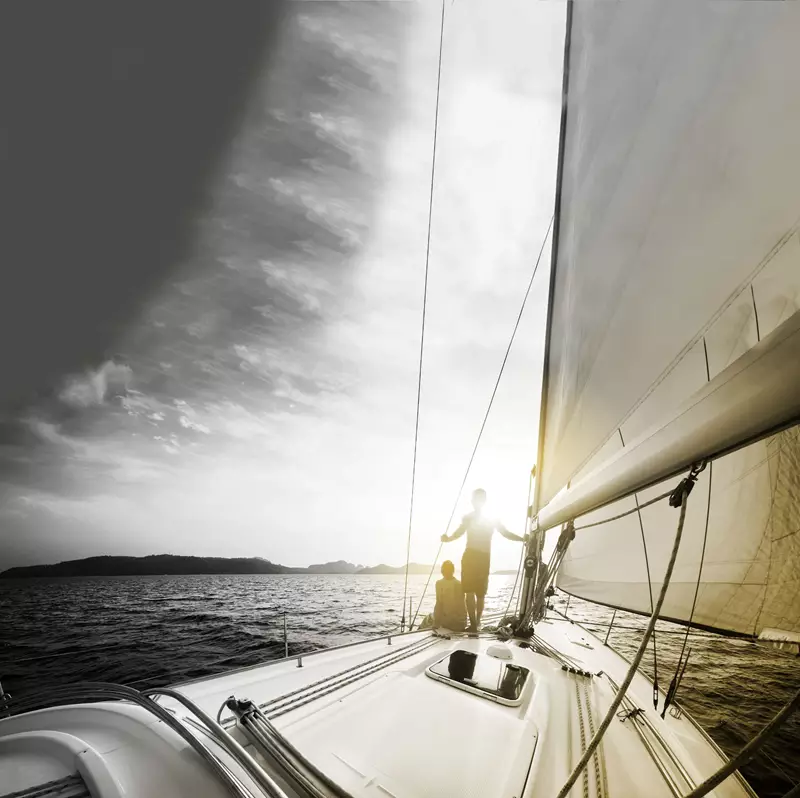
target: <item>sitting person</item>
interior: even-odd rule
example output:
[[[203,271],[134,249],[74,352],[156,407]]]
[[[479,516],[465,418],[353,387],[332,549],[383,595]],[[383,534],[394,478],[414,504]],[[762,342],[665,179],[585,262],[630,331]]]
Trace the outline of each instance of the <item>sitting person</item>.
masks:
[[[443,578],[436,582],[436,599],[433,622],[433,628],[444,628],[456,632],[464,631],[466,627],[466,610],[464,593],[459,580],[454,577],[455,570],[454,564],[448,560],[442,563],[441,570]]]

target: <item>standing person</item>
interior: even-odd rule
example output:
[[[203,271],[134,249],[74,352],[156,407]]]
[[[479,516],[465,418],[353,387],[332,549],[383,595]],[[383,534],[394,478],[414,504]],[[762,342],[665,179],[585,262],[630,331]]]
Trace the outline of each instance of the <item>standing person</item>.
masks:
[[[490,570],[491,544],[493,533],[497,531],[507,539],[519,542],[525,542],[526,538],[513,534],[497,521],[487,518],[483,512],[487,497],[485,490],[479,488],[473,491],[471,500],[474,511],[464,516],[460,525],[451,535],[442,535],[441,542],[450,542],[466,534],[467,541],[461,564],[461,585],[465,595],[470,624],[468,631],[474,633],[478,631],[483,611]]]

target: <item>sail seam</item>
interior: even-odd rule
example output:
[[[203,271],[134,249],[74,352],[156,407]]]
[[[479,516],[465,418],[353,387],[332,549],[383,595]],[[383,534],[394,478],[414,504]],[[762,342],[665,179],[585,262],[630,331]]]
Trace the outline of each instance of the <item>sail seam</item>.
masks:
[[[770,355],[774,356],[775,352],[789,343],[800,333],[800,328],[791,332],[770,350],[762,351],[756,355],[752,355],[752,348],[744,355],[739,360],[749,356],[749,361],[745,367],[734,370],[710,392],[697,396],[691,404],[685,404],[681,413],[671,418],[669,424],[675,424],[688,413],[692,412],[697,405],[708,400],[721,390],[725,389],[729,382],[739,377],[743,370],[753,368],[764,357]],[[736,444],[721,450],[706,453],[708,459],[715,459],[737,449],[743,448],[750,444],[771,436],[782,430],[795,425],[800,417],[788,419],[761,432],[754,438],[743,439]],[[615,501],[625,497],[620,495]],[[660,482],[670,478],[664,477]],[[643,490],[646,485],[638,489]],[[584,514],[592,511],[588,509]],[[591,509],[600,509],[598,506]],[[663,426],[659,431],[664,430]],[[717,375],[716,380],[721,375]]]
[[[769,551],[767,567],[767,574],[763,585],[764,591],[757,615],[754,622],[753,635],[756,636],[761,617],[766,604],[772,567],[773,555],[773,542],[771,534],[768,539],[769,543]],[[777,487],[780,474],[781,461],[779,459],[776,465],[776,472],[774,484],[772,480],[771,466],[767,457],[767,465],[770,475],[770,503],[769,510],[762,535],[762,540],[768,533],[769,528],[772,523],[772,515],[775,504]]]
[[[750,287],[751,295],[754,314],[756,329],[757,341],[761,341],[760,329],[757,304],[755,298],[753,282],[751,280]]]
[[[656,389],[674,370],[705,335],[722,315],[742,294],[753,282],[763,269],[769,264],[800,229],[800,218],[775,245],[748,276],[734,290],[706,323],[675,357],[650,386],[642,396],[624,415],[614,426],[619,430],[652,394]],[[612,431],[589,453],[573,471],[567,481],[574,479],[606,444],[614,436]],[[550,272],[555,273],[556,264],[555,251]],[[541,420],[539,429],[544,430],[544,419]],[[550,361],[546,348],[545,355],[546,362]],[[550,345],[548,340],[546,346]]]

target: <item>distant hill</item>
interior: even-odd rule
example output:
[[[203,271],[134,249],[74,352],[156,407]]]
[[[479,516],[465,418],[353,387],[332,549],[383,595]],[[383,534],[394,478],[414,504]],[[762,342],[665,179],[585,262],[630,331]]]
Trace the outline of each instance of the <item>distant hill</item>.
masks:
[[[320,574],[355,574],[363,567],[360,565],[355,565],[345,561],[339,560],[322,564],[313,564],[302,570],[307,573]]]
[[[370,567],[363,567],[356,573],[363,574],[403,574],[405,571],[405,566],[399,566],[395,567],[384,564]],[[409,563],[409,574],[421,574],[426,575],[431,571],[431,566],[414,563]]]
[[[119,556],[99,556],[45,565],[16,567],[0,572],[0,578],[62,577],[85,576],[135,576],[158,575],[225,574],[401,574],[406,568],[381,565],[367,568],[344,561],[338,561],[311,565],[306,568],[283,566],[262,558],[237,558],[201,557],[165,554],[141,557]],[[409,564],[409,574],[428,574],[430,566]]]

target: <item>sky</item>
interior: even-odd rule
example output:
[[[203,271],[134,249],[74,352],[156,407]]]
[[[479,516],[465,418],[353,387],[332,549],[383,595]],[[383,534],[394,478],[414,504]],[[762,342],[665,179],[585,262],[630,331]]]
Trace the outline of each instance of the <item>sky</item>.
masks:
[[[276,54],[252,93],[246,115],[195,225],[191,251],[104,359],[0,417],[0,568],[102,554],[143,555],[154,553],[262,557],[291,566],[342,559],[365,564],[403,564],[406,554],[441,16],[438,3],[292,2]],[[445,18],[411,560],[431,563],[450,514],[554,206],[565,4],[524,0],[447,0]],[[467,511],[470,490],[484,486],[493,512],[513,531],[523,532],[530,469],[535,460],[548,274],[548,244],[456,517]],[[494,567],[516,567],[519,547],[500,538],[494,545]],[[464,541],[444,551],[455,560]]]

